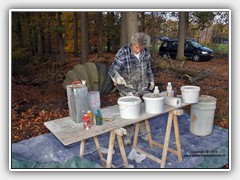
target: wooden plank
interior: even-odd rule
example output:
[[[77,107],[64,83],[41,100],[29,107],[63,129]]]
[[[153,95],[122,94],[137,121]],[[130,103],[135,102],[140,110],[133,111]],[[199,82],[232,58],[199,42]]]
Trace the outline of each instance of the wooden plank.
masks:
[[[167,156],[167,152],[169,143],[170,136],[172,123],[173,118],[173,114],[171,113],[169,113],[168,118],[167,126],[166,130],[164,143],[162,155],[162,159],[161,168],[164,168],[165,166]]]
[[[153,148],[153,146],[152,142],[152,140],[153,142],[152,137],[150,129],[149,122],[148,120],[145,120],[146,129],[148,133],[147,135],[149,143],[150,148]]]
[[[136,151],[142,154],[144,154],[150,159],[160,164],[162,163],[162,160],[150,154],[145,151],[142,150],[137,147],[135,147],[133,148],[137,150]]]
[[[94,136],[94,140],[98,153],[99,156],[101,161],[102,166],[105,166],[106,165],[104,161],[103,160],[103,156],[101,150],[101,149],[97,136]]]
[[[141,103],[141,108],[140,112],[141,112],[139,117],[135,119],[124,119],[120,117],[120,114],[118,105],[112,106],[107,107],[102,109],[101,110],[103,116],[115,119],[114,121],[103,121],[103,125],[102,126],[98,126],[94,125],[88,130],[84,130],[83,125],[82,123],[76,123],[69,117],[67,117],[51,121],[45,122],[44,124],[64,145],[68,145],[77,142],[81,141],[83,139],[87,139],[91,137],[99,135],[110,131],[116,129],[127,126],[127,125],[134,124],[143,120],[144,120],[164,113],[189,105],[184,103],[179,107],[174,107],[166,105],[164,106],[164,110],[162,113],[156,114],[149,114],[145,112],[145,108],[144,103]]]
[[[139,121],[137,124],[136,122],[135,129],[134,137],[133,144],[133,148],[135,148],[137,144],[138,138],[138,136],[140,124]]]
[[[168,147],[167,150],[168,151],[176,155],[178,155],[177,151],[175,149]],[[155,141],[151,142],[154,143],[152,144],[158,147],[163,149],[164,145],[159,143]]]
[[[120,136],[126,135],[127,133],[126,129],[122,128],[121,128],[114,130],[115,133]]]
[[[112,158],[114,145],[115,139],[115,135],[114,131],[111,131],[110,136],[108,150],[107,159],[106,164],[106,168],[110,168],[112,164]]]
[[[81,142],[80,149],[80,156],[82,159],[84,155],[85,145],[85,140],[84,138]]]
[[[125,149],[123,144],[122,137],[118,135],[117,134],[117,138],[118,142],[121,155],[123,163],[125,168],[128,168],[128,161],[126,156]]]
[[[182,161],[182,154],[181,147],[180,138],[179,131],[178,122],[177,115],[174,114],[173,117],[174,130],[176,142],[177,154],[179,162],[180,161]]]

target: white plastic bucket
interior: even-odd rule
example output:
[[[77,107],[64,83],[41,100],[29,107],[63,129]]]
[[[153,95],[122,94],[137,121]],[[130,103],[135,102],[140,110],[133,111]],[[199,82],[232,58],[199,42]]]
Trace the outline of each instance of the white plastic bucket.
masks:
[[[140,113],[140,107],[141,99],[139,97],[133,96],[126,96],[124,97],[120,97],[117,102],[119,104],[120,116],[121,118],[128,119],[134,119],[138,117],[139,117]]]
[[[198,101],[200,89],[200,87],[196,86],[182,86],[181,88],[181,92],[182,102],[191,104],[193,103],[197,103]]]
[[[190,132],[195,135],[200,136],[206,136],[211,134],[212,133],[214,118],[216,106],[216,101],[218,100],[214,97],[209,96],[205,95],[201,95],[199,98],[199,102],[191,105],[190,120]]]
[[[165,96],[164,96],[160,94],[150,93],[143,95],[143,99],[145,103],[145,109],[146,113],[153,114],[157,114],[163,112],[164,108],[164,102]]]

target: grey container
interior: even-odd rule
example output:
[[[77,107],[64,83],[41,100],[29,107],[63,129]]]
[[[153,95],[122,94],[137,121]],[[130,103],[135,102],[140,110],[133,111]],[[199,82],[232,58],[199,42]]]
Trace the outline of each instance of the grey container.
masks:
[[[67,85],[66,87],[67,91],[68,103],[70,117],[73,121],[77,123],[81,123],[84,115],[84,112],[86,112],[89,110],[88,93],[88,88],[82,85],[82,84],[78,86],[80,87],[74,88],[74,86],[72,85]]]
[[[199,99],[198,103],[194,104],[191,105],[190,120],[190,132],[195,135],[200,136],[206,136],[211,134],[212,133],[214,118],[215,114],[216,104],[217,99],[214,97],[205,95],[201,95],[199,98]]]

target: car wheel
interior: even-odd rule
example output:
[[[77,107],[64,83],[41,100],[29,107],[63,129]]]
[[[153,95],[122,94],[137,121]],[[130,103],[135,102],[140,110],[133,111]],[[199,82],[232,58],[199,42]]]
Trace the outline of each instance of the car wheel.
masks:
[[[195,54],[192,56],[192,61],[196,62],[200,61],[201,57],[199,56],[201,55]]]
[[[169,59],[169,53],[166,52],[162,54],[162,58],[165,59]]]

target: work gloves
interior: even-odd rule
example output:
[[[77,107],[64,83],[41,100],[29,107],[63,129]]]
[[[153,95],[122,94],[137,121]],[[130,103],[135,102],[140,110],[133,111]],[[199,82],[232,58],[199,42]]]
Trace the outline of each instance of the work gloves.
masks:
[[[149,90],[153,90],[155,85],[153,81],[151,82],[150,83]]]
[[[126,85],[126,83],[122,76],[118,74],[117,73],[114,77],[113,79],[112,77],[113,82],[119,85]]]

